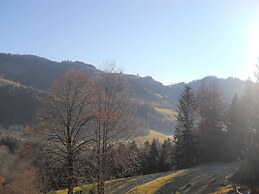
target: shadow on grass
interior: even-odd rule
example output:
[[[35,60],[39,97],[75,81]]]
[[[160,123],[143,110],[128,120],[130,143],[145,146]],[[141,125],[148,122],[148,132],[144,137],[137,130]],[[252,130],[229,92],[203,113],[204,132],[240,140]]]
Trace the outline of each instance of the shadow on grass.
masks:
[[[156,193],[158,194],[162,194],[164,193],[168,194],[173,193],[190,194],[199,193],[217,193],[221,187],[222,188],[227,187],[230,183],[224,178],[235,170],[235,165],[231,164],[216,164],[218,165],[212,164],[214,165],[208,165],[204,167],[195,167],[189,170],[185,171],[185,173],[175,177],[169,182],[159,188]]]
[[[133,177],[122,179],[118,181],[109,183],[107,185],[107,193],[112,194],[125,193],[136,187],[152,181],[160,177],[166,176],[172,173],[172,171],[168,172],[160,173],[146,175]]]

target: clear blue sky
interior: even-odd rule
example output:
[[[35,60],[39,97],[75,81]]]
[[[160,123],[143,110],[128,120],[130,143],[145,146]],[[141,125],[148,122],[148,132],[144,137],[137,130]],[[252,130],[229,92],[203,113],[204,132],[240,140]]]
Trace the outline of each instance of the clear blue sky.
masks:
[[[253,71],[259,55],[259,0],[91,0],[25,0],[21,1],[11,0],[0,0],[0,52],[23,54],[33,54],[48,58],[52,60],[59,61],[68,59],[73,60],[78,60],[100,66],[107,60],[116,60],[125,73],[136,74],[143,76],[149,75],[165,84],[198,79],[208,75],[214,75],[220,77],[226,77],[231,76],[243,79],[253,75]]]

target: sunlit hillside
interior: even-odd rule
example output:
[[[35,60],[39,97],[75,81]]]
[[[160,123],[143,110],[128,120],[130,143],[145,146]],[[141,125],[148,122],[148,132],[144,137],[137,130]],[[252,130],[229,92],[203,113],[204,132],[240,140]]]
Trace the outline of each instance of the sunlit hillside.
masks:
[[[26,87],[16,82],[5,79],[0,77],[0,87],[9,85],[13,86],[22,87]]]
[[[233,193],[233,189],[229,181],[228,182],[228,177],[238,168],[239,164],[237,163],[228,163],[224,164],[218,163],[213,163],[211,164],[203,165],[187,169],[172,171],[161,173],[152,174],[109,181],[106,184],[108,194],[125,194],[123,193],[132,194],[164,194],[162,193],[171,194],[193,194],[197,193],[216,194]],[[90,191],[95,189],[95,185],[91,184],[92,185],[85,185],[81,187],[76,187],[75,191],[82,191],[86,193],[90,193]],[[65,194],[66,190],[54,192],[57,194]]]
[[[165,141],[166,139],[171,138],[172,138],[173,134],[173,130],[172,133],[172,135],[170,136],[168,136],[153,130],[148,130],[147,134],[146,134],[142,136],[137,136],[135,139],[136,142],[141,145],[146,141],[148,140],[149,141],[153,141],[151,140],[156,139],[160,141],[161,143]]]
[[[167,117],[168,119],[174,121],[176,120],[177,112],[172,109],[166,108],[155,107],[155,110],[160,113]]]
[[[125,77],[129,83],[138,107],[137,116],[140,121],[140,125],[139,129],[145,129],[143,128],[151,129],[166,136],[171,135],[174,129],[176,118],[176,114],[175,110],[177,106],[179,97],[184,88],[185,83],[179,83],[168,86],[164,85],[160,82],[155,80],[150,76],[143,77],[135,75],[131,75],[125,74]],[[10,85],[30,87],[44,91],[50,87],[54,80],[55,80],[62,74],[70,69],[73,69],[83,71],[95,76],[97,78],[102,77],[103,72],[92,65],[77,61],[74,62],[70,61],[66,61],[58,62],[49,60],[45,58],[32,55],[20,55],[0,53],[0,86],[5,85]],[[226,99],[230,100],[235,93],[241,93],[245,82],[238,79],[231,78],[225,79],[219,79],[215,77],[208,77],[201,79],[208,83],[216,81],[223,92],[222,93]],[[200,84],[201,80],[196,80],[189,83],[194,89]],[[38,109],[39,107],[30,106],[33,109]],[[156,138],[160,138],[158,135]]]

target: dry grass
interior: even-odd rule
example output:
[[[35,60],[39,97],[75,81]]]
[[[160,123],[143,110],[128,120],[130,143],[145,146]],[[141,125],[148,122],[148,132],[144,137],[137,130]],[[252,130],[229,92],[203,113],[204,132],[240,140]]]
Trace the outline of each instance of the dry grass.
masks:
[[[22,87],[22,85],[18,83],[8,80],[5,79],[0,77],[0,87],[8,85],[10,85],[18,87]]]
[[[226,193],[232,190],[231,186],[225,178],[226,176],[231,174],[237,168],[237,164],[233,163],[227,164],[213,164],[201,166],[179,171],[171,172],[171,174],[168,174],[152,181],[138,186],[130,190],[128,193],[133,194],[138,194],[145,193],[149,194],[162,193],[174,193],[189,194],[198,193],[196,194],[203,193],[213,193],[215,194]]]
[[[135,138],[135,141],[140,144],[142,144],[146,141],[148,140],[151,141],[154,139],[158,139],[161,143],[165,141],[163,140],[169,139],[167,138],[172,138],[172,136],[167,136],[161,133],[157,132],[153,130],[149,130],[148,134],[144,136],[139,136]]]
[[[229,176],[238,168],[238,163],[229,163],[223,164],[217,163],[219,164],[211,164],[199,166],[192,168],[183,170],[166,172],[133,177],[121,179],[106,182],[107,194],[121,194],[125,193],[130,194],[193,194],[200,194],[204,193],[209,194],[220,194],[232,192],[232,188],[228,181],[224,177]],[[57,191],[56,194],[64,194],[67,192],[64,190],[60,191]],[[85,188],[93,188],[93,185],[86,185]],[[76,191],[81,188],[78,187],[74,189]]]
[[[164,115],[173,116],[177,116],[177,112],[171,109],[165,108],[154,107],[155,110],[160,113]]]
[[[160,188],[168,183],[170,183],[174,177],[178,175],[178,174],[182,172],[183,171],[178,171],[180,172],[175,172],[170,174],[166,176],[161,177],[152,181],[139,186],[134,188],[128,192],[126,193],[131,194],[139,194],[143,193],[148,194],[153,194],[157,192]]]
[[[66,189],[64,190],[60,190],[53,193],[57,194],[67,194],[67,190]],[[76,192],[76,191],[80,191],[82,189],[79,187],[75,187],[73,191]]]
[[[161,108],[154,106],[155,111],[163,115],[167,120],[173,122],[171,121],[176,121],[177,113],[177,112],[171,109],[167,108]]]

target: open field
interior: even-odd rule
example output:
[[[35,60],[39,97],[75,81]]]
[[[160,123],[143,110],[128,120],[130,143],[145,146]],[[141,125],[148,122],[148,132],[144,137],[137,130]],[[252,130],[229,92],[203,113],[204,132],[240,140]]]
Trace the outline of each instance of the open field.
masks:
[[[173,116],[177,116],[177,112],[176,112],[171,109],[165,108],[154,107],[155,110],[160,113],[166,115]]]
[[[141,145],[146,141],[148,140],[148,141],[152,142],[153,139],[157,139],[162,143],[169,138],[172,138],[172,136],[167,136],[163,134],[153,130],[149,130],[148,132],[149,133],[144,136],[137,136],[135,139],[136,142]]]
[[[107,193],[112,194],[178,194],[193,194],[197,193],[206,194],[214,194],[233,193],[232,187],[227,180],[226,177],[230,176],[238,167],[238,163],[212,163],[214,164],[203,165],[187,169],[146,175],[127,178],[110,181],[106,182]],[[82,187],[82,190],[88,190],[87,193],[96,186],[92,184]],[[64,194],[67,192],[64,190],[60,191],[57,191],[56,194]],[[75,190],[77,191],[81,189],[79,186]]]
[[[173,110],[168,108],[164,108],[154,107],[155,111],[165,116],[168,120],[172,121],[176,121],[177,113],[177,112]]]
[[[6,79],[5,79],[0,77],[0,87],[10,85],[18,87],[25,87],[20,84]]]

